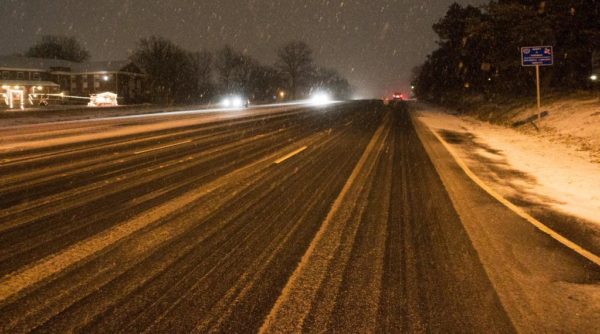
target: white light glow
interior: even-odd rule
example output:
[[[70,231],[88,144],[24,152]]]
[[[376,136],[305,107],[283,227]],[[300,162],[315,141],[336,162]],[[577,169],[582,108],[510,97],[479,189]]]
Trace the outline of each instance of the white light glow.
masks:
[[[593,81],[597,81],[598,79],[598,75],[594,74],[590,76],[590,79]]]
[[[236,108],[242,107],[243,103],[242,98],[238,97],[234,97],[232,100],[232,106]]]
[[[245,106],[244,99],[243,97],[239,96],[233,96],[229,97],[226,97],[221,100],[221,106],[225,108],[241,108]]]
[[[103,92],[105,93],[96,94],[92,94],[90,97],[90,101],[87,106],[94,107],[109,107],[118,106],[118,103],[117,94],[109,92]]]
[[[8,100],[8,104],[11,109],[15,108],[14,107],[15,96],[19,101],[20,103],[20,109],[24,110],[24,93],[22,90],[16,89],[9,89],[7,90]]]
[[[331,97],[328,93],[322,92],[317,92],[312,95],[310,99],[310,103],[314,105],[326,105],[332,103],[332,101]]]
[[[221,102],[221,106],[222,106],[226,108],[232,107],[231,106],[231,100],[228,98],[224,98]]]

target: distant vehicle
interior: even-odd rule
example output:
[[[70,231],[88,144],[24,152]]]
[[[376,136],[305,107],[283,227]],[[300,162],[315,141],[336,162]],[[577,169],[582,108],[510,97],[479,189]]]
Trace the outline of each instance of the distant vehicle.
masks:
[[[242,96],[236,95],[227,95],[222,97],[220,105],[225,108],[246,108],[248,107],[250,103],[249,99],[246,98]]]
[[[392,100],[396,100],[396,101],[400,100],[400,101],[404,100],[404,95],[401,93],[396,92],[396,93],[393,94],[392,99]]]

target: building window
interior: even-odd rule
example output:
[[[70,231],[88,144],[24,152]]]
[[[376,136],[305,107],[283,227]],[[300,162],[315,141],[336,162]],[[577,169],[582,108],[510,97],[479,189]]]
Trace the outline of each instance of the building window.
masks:
[[[18,80],[22,80],[24,77],[24,73],[22,72],[18,72],[17,74],[17,78]]]
[[[40,80],[40,73],[36,72],[34,72],[33,75],[33,80]]]
[[[3,71],[2,74],[2,79],[8,79],[9,77],[9,72],[5,71]]]
[[[100,81],[97,79],[95,79],[94,83],[94,87],[97,89],[98,88],[100,88]]]

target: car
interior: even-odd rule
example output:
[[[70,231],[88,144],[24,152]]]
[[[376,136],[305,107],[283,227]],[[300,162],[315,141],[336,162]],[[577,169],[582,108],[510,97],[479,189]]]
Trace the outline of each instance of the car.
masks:
[[[221,106],[225,108],[246,108],[248,107],[250,103],[249,99],[239,95],[226,95],[221,98]]]
[[[401,93],[397,92],[393,94],[392,99],[393,100],[400,101],[404,100],[404,95]]]

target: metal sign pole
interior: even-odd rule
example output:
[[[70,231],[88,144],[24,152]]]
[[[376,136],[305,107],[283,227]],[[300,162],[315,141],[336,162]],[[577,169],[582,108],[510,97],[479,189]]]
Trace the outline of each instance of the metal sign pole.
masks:
[[[541,96],[540,77],[540,66],[538,65],[536,65],[536,71],[537,91],[537,105],[538,121],[538,125],[541,121]]]
[[[521,58],[522,66],[535,66],[536,70],[537,101],[538,125],[541,121],[542,116],[541,107],[541,93],[540,70],[540,66],[552,66],[554,63],[554,52],[552,46],[536,46],[532,47],[521,47]],[[535,115],[533,115],[533,119],[535,119]]]

